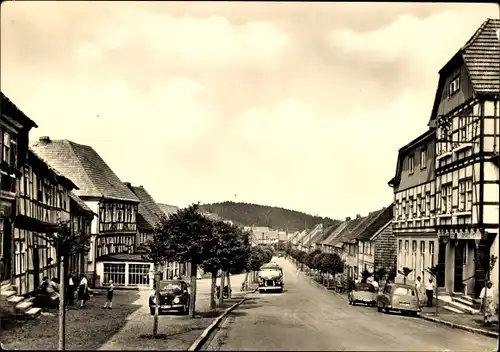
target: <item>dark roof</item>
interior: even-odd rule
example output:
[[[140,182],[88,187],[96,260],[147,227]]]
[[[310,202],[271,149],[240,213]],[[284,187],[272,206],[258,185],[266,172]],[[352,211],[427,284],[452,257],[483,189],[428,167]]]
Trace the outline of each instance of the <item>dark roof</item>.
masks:
[[[343,222],[342,222],[335,230],[331,232],[329,236],[321,243],[324,245],[333,245],[334,241],[342,232],[349,224],[349,222],[352,220],[347,220]]]
[[[342,223],[343,222],[338,222],[334,224],[327,227],[322,235],[323,236],[317,239],[316,243],[320,243],[327,239],[337,228],[339,228]]]
[[[98,215],[92,211],[86,204],[86,203],[77,196],[72,192],[69,193],[70,198],[79,209],[80,211],[94,215]]]
[[[348,243],[354,243],[356,242],[356,238],[366,229],[383,210],[383,209],[369,213],[366,217],[364,217],[363,221],[358,224],[353,230],[348,233],[345,234],[343,242]]]
[[[349,239],[350,237],[351,232],[358,226],[367,218],[365,217],[357,217],[357,218],[350,220],[346,227],[345,227],[331,243],[331,245],[340,245]]]
[[[140,228],[145,229],[152,230],[157,225],[163,215],[164,217],[165,215],[162,210],[143,186],[132,186],[129,182],[124,184],[139,198],[140,202],[138,208],[138,212],[142,219],[138,224]]]
[[[45,142],[36,142],[32,147],[36,153],[49,163],[53,167],[70,179],[78,186],[79,190],[74,193],[78,196],[96,197],[139,203],[139,199],[122,183],[118,177],[106,163],[92,147],[75,143],[68,140],[51,140],[45,137]]]
[[[467,66],[469,74],[474,90],[478,94],[497,94],[500,89],[499,81],[500,53],[500,46],[499,39],[496,32],[500,27],[500,19],[487,19],[465,45],[461,50],[464,62]]]
[[[44,172],[46,177],[50,177],[54,179],[54,181],[60,184],[64,187],[70,190],[76,189],[77,191],[78,187],[70,179],[66,177],[57,170],[52,167],[46,162],[38,155],[34,151],[29,148],[28,151],[28,162],[33,169],[35,173],[40,172]]]
[[[376,212],[376,216],[372,218],[372,221],[361,231],[357,234],[356,239],[362,241],[366,241],[370,239],[377,231],[391,221],[393,217],[393,204]]]
[[[18,121],[25,126],[30,128],[34,127],[38,127],[36,123],[24,114],[3,92],[0,92],[0,98],[1,102],[0,105],[0,109],[1,113],[13,118],[13,119]]]

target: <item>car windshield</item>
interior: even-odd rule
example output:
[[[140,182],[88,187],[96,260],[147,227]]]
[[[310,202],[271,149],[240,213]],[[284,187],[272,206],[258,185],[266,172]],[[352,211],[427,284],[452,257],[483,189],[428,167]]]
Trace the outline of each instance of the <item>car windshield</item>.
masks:
[[[369,284],[356,284],[355,287],[355,291],[362,291],[371,292],[375,292],[373,285]]]
[[[181,282],[175,281],[168,281],[166,282],[160,282],[160,290],[165,291],[178,291],[182,290],[182,286]]]
[[[274,277],[277,276],[281,276],[281,270],[275,269],[265,269],[260,271],[260,276],[270,276]]]
[[[404,287],[395,287],[393,293],[395,295],[402,295],[411,296],[415,296],[415,293],[413,289],[412,288]]]

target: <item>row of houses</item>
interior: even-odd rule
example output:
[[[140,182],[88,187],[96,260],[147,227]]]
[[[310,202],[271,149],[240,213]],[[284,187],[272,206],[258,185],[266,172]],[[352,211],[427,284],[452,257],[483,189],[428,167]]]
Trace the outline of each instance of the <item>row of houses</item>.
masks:
[[[327,252],[336,252],[345,260],[348,275],[356,277],[365,269],[375,272],[379,267],[400,270],[404,267],[413,269],[409,279],[428,276],[427,268],[438,267],[436,283],[441,296],[452,298],[467,296],[462,302],[477,298],[488,277],[498,289],[498,262],[489,275],[482,259],[498,255],[500,177],[499,173],[500,127],[500,70],[499,19],[488,19],[441,69],[427,130],[399,150],[395,175],[388,183],[393,189],[395,199],[390,206],[363,217],[359,215],[354,219],[347,218],[344,222],[324,229],[321,224],[311,230],[295,234],[291,239],[295,246],[304,250],[318,247]]]
[[[75,235],[82,234],[90,238],[84,252],[68,259],[69,270],[77,274],[85,273],[94,288],[113,280],[116,286],[150,286],[153,265],[142,258],[144,243],[152,236],[154,228],[162,216],[168,216],[177,211],[177,207],[156,202],[143,186],[136,186],[122,181],[92,147],[67,140],[52,140],[48,137],[42,137],[29,147],[29,131],[38,126],[9,99],[2,93],[1,97],[0,153],[0,280],[3,288],[15,289],[15,293],[20,297],[40,286],[43,276],[61,277],[55,251],[47,239],[57,232],[57,225],[60,220],[71,220],[71,229]],[[186,274],[189,265],[184,263],[167,263],[162,269],[164,277],[181,276]]]

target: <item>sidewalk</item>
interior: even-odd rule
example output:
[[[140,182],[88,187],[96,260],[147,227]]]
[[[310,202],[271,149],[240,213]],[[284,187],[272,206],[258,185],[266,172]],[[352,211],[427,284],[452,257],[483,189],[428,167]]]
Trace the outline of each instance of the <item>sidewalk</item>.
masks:
[[[218,308],[215,312],[210,310],[210,289],[211,279],[201,279],[197,281],[196,314],[196,319],[190,319],[186,316],[176,315],[162,315],[158,317],[158,334],[162,334],[161,338],[154,339],[145,337],[152,334],[154,317],[149,314],[148,301],[151,292],[141,292],[141,297],[134,303],[141,305],[141,309],[127,317],[127,322],[123,328],[111,338],[108,342],[101,346],[100,350],[187,350],[190,346],[199,336],[214,320],[219,315],[227,308],[241,300],[246,293],[239,291],[245,277],[245,274],[231,276],[232,298],[224,300],[224,306]]]
[[[491,337],[498,338],[498,331],[499,327],[498,324],[493,324],[485,326],[483,323],[483,315],[475,315],[463,313],[456,313],[448,311],[441,307],[438,307],[438,314],[436,314],[436,307],[427,308],[429,307],[422,307],[422,311],[420,315],[421,318],[430,321],[443,324],[451,327],[460,329],[480,334]]]

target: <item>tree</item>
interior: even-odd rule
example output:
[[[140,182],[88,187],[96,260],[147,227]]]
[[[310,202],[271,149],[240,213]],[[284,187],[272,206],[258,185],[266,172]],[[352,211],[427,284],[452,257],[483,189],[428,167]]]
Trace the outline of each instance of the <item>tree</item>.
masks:
[[[155,304],[154,320],[152,338],[156,338],[158,335],[158,324],[159,304],[160,300],[159,289],[160,276],[159,271],[159,267],[162,262],[166,260],[166,254],[168,253],[164,247],[164,242],[161,236],[161,232],[155,231],[153,235],[152,239],[148,240],[143,247],[145,252],[142,256],[142,258],[148,261],[153,263],[154,267],[154,280],[155,298],[156,306]]]
[[[253,273],[252,281],[255,282],[255,274],[265,262],[265,254],[260,246],[250,247],[249,255],[247,261],[247,271],[252,271]]]
[[[56,226],[56,233],[49,235],[46,239],[55,249],[59,267],[60,285],[59,289],[60,293],[59,301],[59,339],[58,350],[65,350],[65,284],[67,263],[70,256],[84,252],[90,240],[90,235],[88,235],[84,232],[71,232],[71,220],[59,220]]]
[[[186,262],[190,262],[191,289],[189,313],[191,318],[194,318],[195,312],[197,268],[210,258],[212,257],[212,248],[217,241],[217,236],[214,236],[214,222],[201,214],[198,204],[193,204],[167,217],[161,219],[155,231],[161,240],[164,249],[165,259],[169,261]]]
[[[322,264],[323,264],[323,261],[322,261],[325,254],[320,251],[320,252],[316,254],[313,258],[311,262],[311,268],[320,272],[321,279],[323,283],[324,275],[323,277],[324,272]]]
[[[318,249],[315,249],[309,253],[306,254],[304,260],[304,264],[311,269],[312,269],[312,262],[315,256],[322,252]]]
[[[404,277],[404,284],[406,284],[406,281],[408,276],[412,271],[413,273],[413,269],[411,269],[407,267],[403,267],[402,270],[398,270],[398,273],[402,274]]]
[[[372,276],[373,274],[367,270],[366,269],[364,270],[363,271],[361,275],[362,277],[362,283],[366,283],[368,278]]]
[[[338,254],[332,253],[326,253],[322,258],[322,265],[321,265],[324,272],[333,276],[334,278],[337,273],[341,273],[343,272],[344,264],[342,260]],[[329,287],[329,283],[328,281],[328,285]]]

